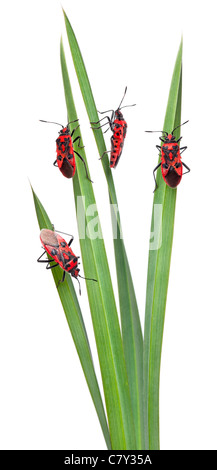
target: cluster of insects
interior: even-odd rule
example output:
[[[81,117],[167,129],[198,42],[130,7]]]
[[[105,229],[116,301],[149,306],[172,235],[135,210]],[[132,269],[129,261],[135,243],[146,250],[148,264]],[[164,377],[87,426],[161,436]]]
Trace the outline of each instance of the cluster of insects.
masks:
[[[59,283],[64,281],[66,272],[70,273],[72,277],[78,279],[83,277],[79,274],[78,259],[73,252],[70,247],[73,240],[73,235],[68,243],[58,234],[63,233],[52,230],[42,229],[40,234],[40,238],[44,251],[37,261],[47,263],[46,269],[51,269],[59,265],[63,270],[63,276]],[[171,133],[164,131],[145,131],[148,132],[161,132],[162,136],[160,138],[163,146],[156,146],[161,155],[161,161],[153,170],[155,185],[154,191],[158,188],[155,176],[156,171],[160,166],[164,181],[170,188],[176,188],[182,179],[182,175],[190,171],[190,169],[181,159],[181,155],[187,148],[186,146],[180,148],[179,144],[182,138],[176,139],[174,134],[175,130],[188,122],[188,121],[174,128]],[[85,148],[81,145],[81,136],[77,136],[73,140],[74,134],[79,127],[78,124],[70,133],[69,124],[78,122],[78,119],[70,122],[65,126],[56,122],[40,120],[43,122],[59,125],[62,127],[56,140],[56,149],[57,157],[53,164],[58,168],[65,178],[73,178],[76,171],[76,163],[75,154],[79,157],[84,165],[87,179],[92,182],[89,177],[85,161],[79,153],[74,148],[74,143],[78,142],[78,148]],[[123,108],[136,105],[121,106],[127,91],[126,87],[121,102],[116,110],[110,110],[98,113],[103,114],[111,112],[111,116],[107,115],[101,119],[95,122],[91,122],[92,129],[96,130],[100,129],[104,126],[108,126],[104,133],[110,129],[112,133],[111,140],[111,150],[103,152],[101,160],[105,154],[110,153],[110,168],[116,168],[122,153],[127,130],[127,124],[121,111]],[[47,253],[52,259],[40,259]],[[107,122],[99,126],[97,125],[106,118]],[[183,174],[183,165],[187,171]],[[89,278],[84,278],[89,280],[96,281],[95,279]],[[79,292],[81,292],[79,283]]]

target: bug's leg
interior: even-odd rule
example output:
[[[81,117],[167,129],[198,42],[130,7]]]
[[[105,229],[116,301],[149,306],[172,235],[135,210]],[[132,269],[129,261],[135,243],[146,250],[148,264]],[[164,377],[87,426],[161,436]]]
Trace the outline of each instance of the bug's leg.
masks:
[[[66,272],[64,270],[62,279],[58,281],[58,285],[61,283],[63,283],[65,279]]]
[[[101,127],[105,126],[109,124],[107,123],[103,124],[102,126],[96,127],[92,127],[90,128],[94,130],[98,129],[103,128]],[[110,124],[107,129],[105,129],[107,130],[103,132],[106,133],[110,128],[113,132],[112,126]]]
[[[180,150],[183,150],[179,153],[182,154],[187,148],[187,146],[183,147],[181,147]]]
[[[37,262],[46,263],[48,263],[49,260],[47,259],[45,260],[41,260],[42,256],[47,252],[45,251],[44,251],[41,256],[37,259]]]
[[[104,152],[103,152],[102,156],[98,159],[101,160],[105,154],[110,153],[112,152],[110,151],[106,151]]]
[[[57,160],[55,160],[53,164],[55,167],[58,167]]]
[[[102,121],[103,119],[107,118],[108,122],[105,123],[100,126],[96,127],[92,127],[92,126],[90,127],[94,130],[95,129],[99,129],[104,126],[107,125],[109,125],[108,129],[105,131],[106,133],[109,128],[112,130],[113,130],[112,125],[112,121],[109,116],[106,116],[100,120],[96,122],[92,122],[90,123],[95,125]]]
[[[55,230],[57,232],[71,237],[72,240],[70,240],[70,244],[71,242],[74,238],[73,235],[67,233],[57,230]],[[54,231],[54,226],[52,223],[53,231]]]
[[[80,126],[80,124],[74,128],[71,133],[71,137],[72,137],[74,133]]]
[[[110,126],[106,129],[106,131],[102,132],[105,134],[110,128],[112,131],[112,127],[111,129]]]
[[[89,178],[87,170],[86,164],[84,160],[79,153],[74,150],[75,154],[81,159],[83,163],[85,168],[86,174],[88,180],[93,183],[93,181]]]
[[[102,125],[97,127],[91,127],[91,129],[96,130],[100,129],[104,126],[108,125],[108,123],[106,123]],[[106,131],[110,129],[112,130],[112,127],[109,125],[108,129],[104,132],[108,132]]]
[[[176,142],[178,143],[178,141],[179,143],[182,138],[182,135]]]
[[[182,174],[188,174],[186,173],[190,172],[190,168],[183,162],[182,161],[182,165],[188,170],[184,173]]]
[[[50,259],[52,260],[47,259],[43,260],[41,259],[44,254],[46,254],[46,251],[44,251],[41,256],[36,260],[41,263],[45,263],[47,264],[46,269],[51,269],[59,265],[58,264],[58,263],[54,265],[50,265],[49,267],[49,263],[52,263],[56,260]]]
[[[161,151],[161,146],[157,145],[156,144],[156,148],[160,151]]]
[[[57,263],[54,265],[50,265],[49,267],[49,264],[46,266],[46,269],[51,269],[60,265]],[[48,263],[50,263],[54,262],[56,260],[49,260]]]
[[[68,244],[68,246],[70,246],[74,239],[73,235]]]
[[[79,148],[83,148],[86,146],[82,146],[80,145],[81,137],[82,136],[77,136],[73,141],[74,144],[77,140],[79,140],[78,145]]]
[[[71,123],[78,122],[79,120],[80,119],[75,119],[77,120],[69,121],[67,125],[69,125]]]
[[[91,121],[90,123],[95,125],[100,123],[102,120],[107,119],[110,125],[111,125],[111,120],[109,116],[104,116],[103,118],[95,122],[93,122]]]
[[[161,165],[161,163],[160,163],[154,168],[153,173],[155,184],[155,188],[153,192],[155,192],[155,191],[157,188],[158,187],[155,176],[155,172]]]

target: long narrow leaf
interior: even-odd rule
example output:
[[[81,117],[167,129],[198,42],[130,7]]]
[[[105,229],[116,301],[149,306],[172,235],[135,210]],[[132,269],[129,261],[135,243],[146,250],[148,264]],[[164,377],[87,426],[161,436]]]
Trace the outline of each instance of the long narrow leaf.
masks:
[[[136,449],[133,419],[122,341],[117,312],[108,264],[103,238],[93,238],[93,234],[90,229],[92,218],[87,213],[89,205],[94,205],[96,213],[97,211],[92,185],[86,177],[82,162],[79,161],[73,182],[75,202],[80,201],[80,210],[77,214],[83,265],[84,270],[86,277],[93,277],[97,279],[97,283],[87,282],[87,289],[97,347],[101,371],[108,417],[112,448],[117,450],[124,449]],[[63,80],[68,114],[69,120],[77,119],[65,58],[62,42],[61,43],[61,61]],[[80,220],[82,210],[84,215],[85,233],[85,238],[83,235]],[[75,147],[86,161],[85,152]],[[98,229],[101,233],[100,223],[98,219]]]
[[[145,437],[144,430],[143,385],[143,340],[139,315],[137,303],[133,285],[133,283],[123,240],[118,227],[116,227],[117,233],[117,238],[114,239],[114,244],[117,272],[119,296],[124,350],[126,361],[133,410],[136,433],[138,449],[144,449],[145,444],[144,437]]]
[[[101,160],[107,181],[112,214],[114,240],[114,244],[119,295],[124,351],[126,362],[135,425],[137,444],[138,449],[144,449],[144,428],[143,391],[143,342],[142,333],[139,315],[135,293],[123,239],[120,237],[121,227],[117,198],[111,170],[110,170],[107,156]],[[67,17],[64,12],[67,33],[73,60],[89,120],[92,122],[99,120],[98,115],[86,69],[83,60],[74,32]],[[101,129],[94,131],[94,134],[100,157],[106,149],[103,135]]]
[[[58,282],[62,277],[62,272],[61,268],[57,267],[51,270],[66,317],[80,360],[88,386],[90,391],[101,426],[108,449],[111,449],[111,442],[106,417],[102,400],[95,372],[90,348],[86,330],[84,324],[82,315],[70,274],[66,274],[66,277],[64,283],[58,286]],[[37,217],[40,229],[45,228],[52,229],[52,225],[48,216],[43,206],[33,190],[32,190]]]
[[[161,353],[164,322],[171,256],[174,224],[176,197],[177,190],[167,186],[164,182],[160,171],[158,171],[157,178],[158,187],[155,193],[153,205],[151,232],[154,233],[155,241],[157,245],[156,249],[149,251],[148,274],[147,281],[145,321],[144,344],[144,350],[145,414],[146,449],[159,449],[159,390]],[[182,67],[182,42],[181,44],[178,53],[174,69],[168,101],[163,130],[171,132],[173,128],[180,124],[181,111]],[[154,223],[154,214],[155,204],[161,205],[162,211],[162,217],[158,224]],[[175,135],[178,136],[179,130]]]

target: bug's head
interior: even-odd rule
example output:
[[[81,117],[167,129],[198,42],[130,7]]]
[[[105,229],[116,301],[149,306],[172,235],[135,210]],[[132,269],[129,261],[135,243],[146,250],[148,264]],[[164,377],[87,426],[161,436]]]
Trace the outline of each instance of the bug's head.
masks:
[[[164,140],[165,143],[174,142],[176,142],[176,139],[174,135],[173,136],[173,132],[172,134],[167,134],[166,136],[166,134],[163,136]]]
[[[79,275],[80,269],[77,268],[77,264],[70,272],[71,276],[76,279],[77,279],[77,280],[79,284],[79,293],[81,296],[81,289],[80,282],[78,278],[79,277],[81,276]]]
[[[173,143],[178,141],[174,135],[174,131],[179,128],[183,125],[190,121],[185,121],[185,122],[181,124],[174,128],[172,132],[170,133],[169,133],[165,131],[144,131],[149,133],[156,132],[160,132],[162,133],[162,137],[160,137],[160,140],[165,143],[173,142]],[[181,138],[177,139],[180,140]]]
[[[69,130],[68,124],[67,126],[62,128],[59,132],[59,135],[69,135],[70,131]]]
[[[123,115],[120,109],[117,109],[115,112],[115,118],[119,120],[123,120]]]
[[[77,278],[79,274],[80,270],[81,269],[76,268],[76,270],[74,267],[73,273],[71,273],[72,276]]]
[[[188,120],[183,123],[175,127],[171,133],[172,134],[168,134],[167,132],[167,139],[170,139],[167,141],[172,142],[176,142],[177,140],[175,136],[174,135],[174,131],[184,125],[190,121]]]

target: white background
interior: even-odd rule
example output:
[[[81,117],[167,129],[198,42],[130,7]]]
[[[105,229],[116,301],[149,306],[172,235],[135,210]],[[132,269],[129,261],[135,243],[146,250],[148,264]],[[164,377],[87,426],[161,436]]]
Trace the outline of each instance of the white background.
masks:
[[[36,260],[41,253],[38,228],[29,181],[40,198],[56,228],[74,234],[74,252],[80,254],[71,184],[53,165],[58,127],[40,123],[39,119],[51,120],[65,124],[67,120],[59,57],[59,42],[62,35],[90,170],[108,252],[115,289],[117,295],[106,182],[80,93],[68,48],[61,6],[65,9],[77,36],[91,83],[98,110],[117,108],[127,84],[128,89],[124,104],[137,103],[136,107],[123,110],[128,124],[128,133],[121,161],[113,173],[117,192],[124,234],[143,326],[150,222],[154,185],[152,171],[157,162],[158,134],[145,134],[144,129],[162,129],[171,78],[180,40],[183,33],[183,96],[182,119],[190,122],[182,128],[183,144],[189,147],[182,157],[192,171],[184,177],[178,189],[174,239],[163,342],[160,399],[161,449],[217,449],[216,423],[217,417],[217,388],[216,367],[217,357],[216,260],[216,95],[217,74],[215,1],[131,1],[124,0],[104,2],[98,0],[17,2],[10,0],[1,4],[1,185],[1,314],[0,337],[1,376],[0,399],[0,445],[2,449],[105,449],[105,444],[78,358],[51,275]],[[99,370],[84,281],[80,301],[91,344],[98,376]],[[105,136],[108,149],[110,144],[110,131]]]

